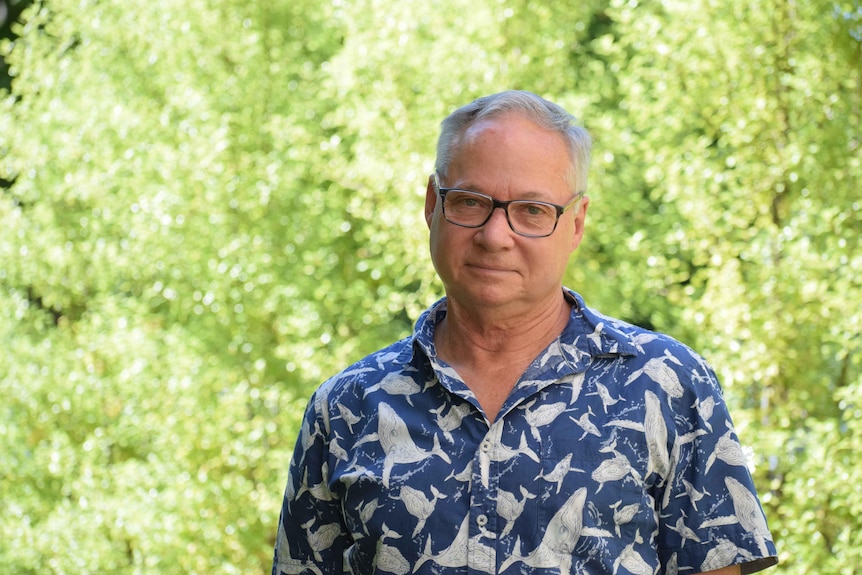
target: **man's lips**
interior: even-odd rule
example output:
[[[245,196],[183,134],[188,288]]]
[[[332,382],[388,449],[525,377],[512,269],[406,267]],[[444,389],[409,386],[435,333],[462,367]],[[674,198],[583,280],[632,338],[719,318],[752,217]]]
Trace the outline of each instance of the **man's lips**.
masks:
[[[478,263],[470,263],[466,266],[480,273],[484,272],[489,273],[504,273],[513,271],[511,268],[496,264]]]

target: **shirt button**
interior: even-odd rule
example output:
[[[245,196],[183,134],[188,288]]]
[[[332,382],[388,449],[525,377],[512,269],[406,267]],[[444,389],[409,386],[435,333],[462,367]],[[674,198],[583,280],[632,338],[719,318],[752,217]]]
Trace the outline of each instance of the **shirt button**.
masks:
[[[478,526],[483,527],[487,524],[488,520],[487,516],[483,514],[481,514],[476,518],[476,522]]]
[[[481,445],[482,452],[486,452],[490,451],[491,447],[491,442],[488,440],[484,440]]]

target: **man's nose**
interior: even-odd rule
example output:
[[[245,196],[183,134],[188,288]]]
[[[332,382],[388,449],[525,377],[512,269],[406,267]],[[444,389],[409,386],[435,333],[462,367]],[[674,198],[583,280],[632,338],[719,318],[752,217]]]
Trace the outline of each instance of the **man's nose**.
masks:
[[[497,243],[510,241],[514,233],[509,224],[506,211],[503,207],[496,207],[492,212],[490,217],[480,229],[481,240],[485,243]]]

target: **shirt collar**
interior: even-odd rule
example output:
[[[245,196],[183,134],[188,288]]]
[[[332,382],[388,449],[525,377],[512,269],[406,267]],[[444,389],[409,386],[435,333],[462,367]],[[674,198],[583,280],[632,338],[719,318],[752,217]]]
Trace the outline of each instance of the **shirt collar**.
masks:
[[[591,358],[621,355],[633,355],[637,353],[632,332],[638,329],[624,322],[604,315],[586,306],[581,295],[564,287],[564,296],[573,305],[568,324],[564,329],[558,342],[567,361],[576,371],[583,371]],[[434,343],[434,331],[436,326],[446,313],[446,297],[437,301],[420,315],[415,325],[414,331],[399,359],[403,364],[411,364],[416,358],[416,351],[428,358],[436,357],[436,349]]]

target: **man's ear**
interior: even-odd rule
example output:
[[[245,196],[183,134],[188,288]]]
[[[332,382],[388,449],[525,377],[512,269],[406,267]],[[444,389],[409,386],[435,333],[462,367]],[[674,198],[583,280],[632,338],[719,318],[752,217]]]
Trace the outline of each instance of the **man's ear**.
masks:
[[[433,174],[429,177],[426,189],[425,206],[424,210],[426,223],[430,228],[437,202],[439,196],[438,196]]]
[[[577,213],[575,214],[571,248],[572,251],[576,250],[582,241],[584,232],[586,215],[589,203],[589,196],[583,196],[579,202],[580,205],[577,208]]]

